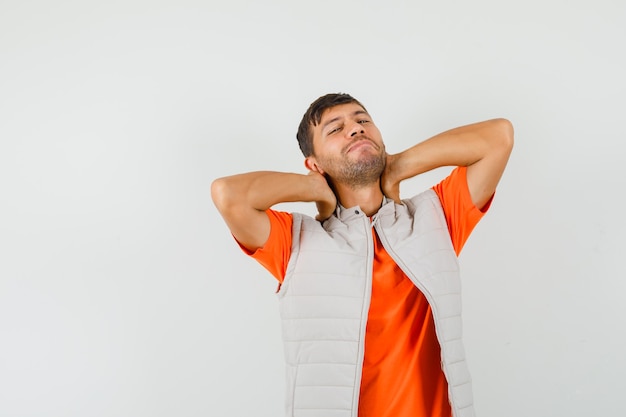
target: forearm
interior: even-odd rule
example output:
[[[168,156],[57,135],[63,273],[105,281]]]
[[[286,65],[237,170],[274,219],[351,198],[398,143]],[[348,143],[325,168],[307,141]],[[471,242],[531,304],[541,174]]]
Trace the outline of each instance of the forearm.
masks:
[[[311,176],[293,173],[266,171],[259,171],[230,176],[221,178],[214,181],[211,188],[213,200],[220,211],[224,211],[235,206],[245,207],[259,211],[264,211],[276,204],[286,202],[310,202],[321,198],[322,192],[321,188]]]
[[[464,126],[449,130],[432,137],[398,154],[389,156],[389,180],[398,183],[404,180],[442,166],[469,166],[476,163],[491,154],[506,153],[510,152],[513,133],[511,123],[504,119],[496,119]]]
[[[312,173],[306,175],[287,173],[263,171],[241,174],[217,179],[212,183],[211,192],[214,203],[238,242],[251,251],[255,250],[263,246],[270,234],[270,221],[265,211],[276,204],[284,202],[306,202],[315,201],[321,211],[319,217],[324,218],[329,217],[335,207],[336,199],[322,174]]]

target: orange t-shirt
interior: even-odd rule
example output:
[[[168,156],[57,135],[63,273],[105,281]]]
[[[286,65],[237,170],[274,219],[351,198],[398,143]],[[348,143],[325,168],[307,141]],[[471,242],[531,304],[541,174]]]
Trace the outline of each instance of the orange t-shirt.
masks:
[[[375,255],[374,254],[372,293],[365,338],[365,351],[360,392],[359,417],[452,417],[448,397],[447,382],[440,365],[440,347],[436,337],[431,309],[424,296],[394,262],[383,247],[373,227]],[[457,167],[447,178],[432,188],[438,195],[443,207],[453,245],[458,254],[475,226],[489,207],[490,201],[480,210],[472,203],[467,184],[465,167]],[[253,253],[249,253],[281,282],[284,278],[291,250],[292,217],[289,213],[267,210],[271,225],[270,236],[264,246]]]

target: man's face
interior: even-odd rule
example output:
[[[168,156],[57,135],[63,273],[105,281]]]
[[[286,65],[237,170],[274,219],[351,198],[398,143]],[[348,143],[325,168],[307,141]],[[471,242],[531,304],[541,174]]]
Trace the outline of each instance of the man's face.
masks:
[[[368,113],[358,103],[349,103],[336,106],[325,110],[318,125],[313,127],[313,143],[314,155],[307,158],[307,168],[316,170],[330,177],[333,182],[340,182],[350,186],[357,187],[370,184],[377,181],[384,169],[386,158],[386,153],[381,134]]]

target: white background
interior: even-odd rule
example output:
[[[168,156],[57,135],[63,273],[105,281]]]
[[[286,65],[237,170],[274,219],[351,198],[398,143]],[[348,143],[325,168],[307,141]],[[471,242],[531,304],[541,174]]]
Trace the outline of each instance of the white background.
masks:
[[[474,381],[476,411],[482,417],[626,415],[623,399],[626,341],[624,212],[626,116],[626,3],[619,0],[573,1],[277,1],[0,1],[0,416],[280,416],[283,411],[283,357],[274,279],[237,247],[210,200],[210,181],[220,176],[260,169],[305,172],[295,137],[296,127],[309,102],[328,92],[349,92],[365,104],[382,132],[389,152],[398,152],[447,128],[494,117],[510,118],[516,129],[516,146],[490,211],[469,240],[462,255],[467,352]],[[432,185],[450,171],[445,167],[407,182],[401,191],[405,197]],[[313,215],[312,205],[290,207]]]

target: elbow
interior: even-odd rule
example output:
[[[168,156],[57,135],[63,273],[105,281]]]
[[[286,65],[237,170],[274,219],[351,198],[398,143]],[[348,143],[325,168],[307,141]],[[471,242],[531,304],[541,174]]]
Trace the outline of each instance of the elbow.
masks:
[[[218,178],[211,183],[211,197],[216,208],[222,213],[228,206],[228,189],[227,180],[224,178]]]
[[[514,143],[514,128],[512,122],[507,119],[503,118],[498,120],[500,120],[502,136],[502,140],[506,143],[509,148],[512,148]]]
[[[508,119],[502,118],[492,120],[493,126],[493,137],[495,141],[497,141],[498,146],[509,153],[511,152],[514,144],[514,128],[512,123]]]

